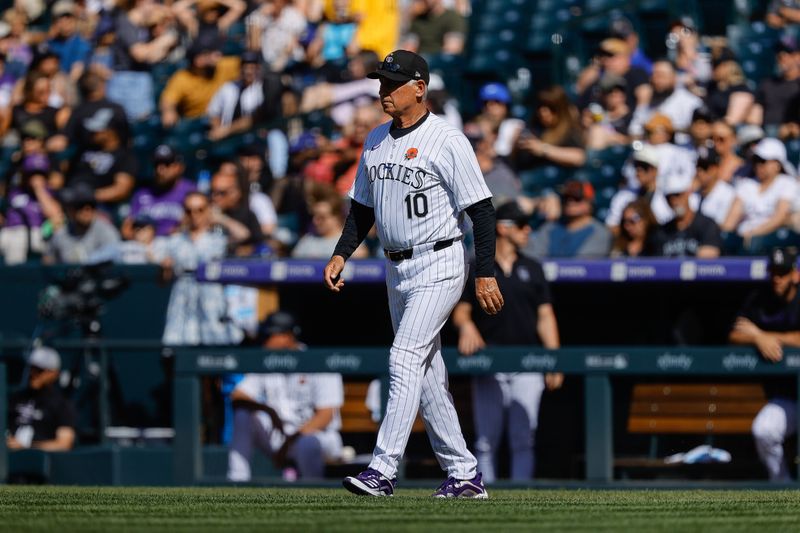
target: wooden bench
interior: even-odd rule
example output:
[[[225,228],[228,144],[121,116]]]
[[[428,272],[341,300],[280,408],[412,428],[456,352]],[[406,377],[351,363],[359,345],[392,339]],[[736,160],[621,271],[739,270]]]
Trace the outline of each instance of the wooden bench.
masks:
[[[377,433],[379,425],[372,420],[372,414],[367,408],[365,403],[369,382],[360,382],[345,382],[344,387],[344,403],[340,411],[342,422],[342,433]],[[424,425],[419,415],[418,415],[411,432],[421,432],[425,431]]]
[[[767,402],[763,388],[759,383],[727,384],[705,383],[696,384],[674,383],[659,383],[655,384],[636,384],[633,389],[627,427],[628,433],[650,435],[651,439],[649,458],[620,458],[615,460],[615,467],[649,467],[668,466],[659,455],[657,436],[662,435],[704,435],[708,444],[715,435],[750,434],[752,422],[757,413]]]

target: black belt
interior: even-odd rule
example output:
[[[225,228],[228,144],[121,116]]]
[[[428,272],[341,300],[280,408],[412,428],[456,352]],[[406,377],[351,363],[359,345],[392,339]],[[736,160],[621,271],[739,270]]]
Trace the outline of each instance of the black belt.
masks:
[[[410,259],[413,255],[413,247],[405,250],[391,251],[384,249],[384,255],[393,262],[398,262],[404,259]],[[437,251],[448,248],[454,243],[456,239],[447,239],[435,243],[433,247],[433,251]]]

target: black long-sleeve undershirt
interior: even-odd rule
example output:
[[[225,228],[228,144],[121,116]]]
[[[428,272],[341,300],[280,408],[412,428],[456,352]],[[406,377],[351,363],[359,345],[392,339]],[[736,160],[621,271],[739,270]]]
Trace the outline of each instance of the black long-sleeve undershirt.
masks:
[[[496,222],[495,211],[490,198],[486,198],[470,206],[465,210],[472,222],[475,245],[476,265],[475,277],[494,277],[494,268],[496,241],[495,236],[495,226]]]
[[[334,250],[333,255],[338,255],[347,260],[366,237],[375,222],[375,218],[374,209],[352,200],[350,210],[344,225],[343,232]]]
[[[465,210],[472,222],[475,242],[476,262],[476,277],[494,277],[495,237],[495,212],[490,199],[484,199],[470,206]],[[368,234],[375,221],[374,209],[352,200],[350,211],[344,225],[343,232],[332,255],[338,255],[347,260]]]

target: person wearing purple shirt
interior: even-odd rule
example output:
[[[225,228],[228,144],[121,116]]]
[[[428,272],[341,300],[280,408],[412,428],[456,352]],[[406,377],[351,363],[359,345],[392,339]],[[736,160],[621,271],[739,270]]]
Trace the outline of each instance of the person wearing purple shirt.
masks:
[[[31,154],[24,159],[20,168],[20,183],[9,190],[7,198],[7,208],[4,214],[4,221],[0,230],[0,252],[6,265],[17,264],[26,262],[31,252],[41,254],[44,250],[43,227],[46,221],[60,218],[60,207],[46,186],[50,165],[47,156],[40,154]]]
[[[130,216],[124,221],[122,230],[127,239],[132,230],[132,222],[138,215],[146,215],[155,222],[156,236],[166,236],[172,234],[182,221],[184,216],[183,201],[188,193],[193,192],[196,188],[194,183],[182,177],[185,167],[180,156],[169,145],[161,145],[156,148],[154,155],[155,176],[153,185],[139,189],[132,198]]]

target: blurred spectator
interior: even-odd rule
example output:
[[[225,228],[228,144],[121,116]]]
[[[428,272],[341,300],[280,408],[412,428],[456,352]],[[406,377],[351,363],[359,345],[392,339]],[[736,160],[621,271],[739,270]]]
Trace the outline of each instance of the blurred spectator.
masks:
[[[704,105],[694,110],[692,116],[691,123],[689,127],[689,132],[691,139],[691,146],[695,148],[703,146],[708,146],[713,143],[712,138],[712,125],[715,119],[709,108]]]
[[[344,227],[345,214],[343,201],[341,197],[333,191],[325,193],[318,193],[318,197],[311,200],[308,207],[312,217],[312,232],[306,234],[301,237],[292,251],[292,258],[327,258],[331,257]],[[353,258],[367,258],[369,254],[367,247],[362,243],[353,254]]]
[[[120,138],[121,125],[115,122],[120,117],[115,117],[114,109],[109,107],[100,107],[90,116],[82,120],[81,126],[91,134],[91,148],[85,150],[71,161],[68,176],[68,184],[84,183],[93,189],[97,202],[113,206],[127,200],[133,191],[138,167],[134,153]]]
[[[745,77],[740,66],[737,62],[734,53],[726,48],[721,50],[713,60],[712,80],[708,87],[707,94],[704,100],[712,112],[730,125],[735,126],[743,122],[748,115],[755,100],[753,93],[747,86]]]
[[[228,31],[243,15],[247,7],[247,3],[243,0],[180,0],[172,4],[172,11],[180,24],[184,27],[192,40],[213,38],[219,35],[225,35]]]
[[[86,183],[77,183],[61,191],[61,202],[66,216],[66,220],[54,222],[55,232],[47,244],[45,259],[46,263],[62,263],[83,264],[88,262],[92,254],[105,247],[118,241],[120,237],[116,228],[98,213],[97,202],[94,192]]]
[[[229,245],[229,235],[236,240],[241,240],[247,228],[214,210],[206,196],[197,192],[191,192],[184,198],[185,224],[180,231],[163,240],[156,248],[154,257],[162,266],[168,276],[174,275],[176,279],[172,289],[167,310],[165,327],[162,342],[169,345],[202,345],[237,344],[244,336],[229,318],[223,285],[215,283],[202,283],[196,280],[195,271],[201,263],[224,259]]]
[[[736,136],[739,153],[744,162],[734,173],[733,178],[734,183],[740,178],[754,176],[753,163],[753,149],[766,135],[763,129],[759,126],[749,124],[740,127]]]
[[[483,121],[488,124],[493,133],[497,133],[494,148],[499,157],[509,157],[514,149],[514,144],[520,133],[525,127],[524,121],[510,116],[509,109],[512,102],[511,94],[506,86],[501,83],[493,82],[481,86],[479,93],[479,98],[482,108],[480,114],[474,121],[479,122]]]
[[[616,234],[619,229],[623,209],[632,202],[640,198],[646,201],[650,206],[652,212],[659,224],[665,223],[672,219],[673,214],[662,192],[658,187],[658,177],[660,173],[661,157],[656,148],[650,145],[644,145],[641,149],[634,151],[631,159],[636,179],[636,186],[621,189],[611,199],[609,210],[604,223]]]
[[[591,64],[581,72],[576,83],[576,88],[579,95],[578,105],[582,109],[592,103],[600,100],[601,94],[599,82],[605,74],[612,74],[624,78],[626,82],[626,101],[629,108],[634,109],[648,101],[652,92],[648,82],[648,74],[644,69],[631,66],[631,50],[626,42],[619,39],[609,38],[601,42],[597,53]]]
[[[668,56],[678,71],[679,84],[691,91],[702,96],[704,93],[703,88],[711,78],[711,57],[707,49],[702,43],[693,21],[688,17],[684,17],[670,23],[666,43],[668,50]]]
[[[302,35],[306,31],[307,23],[304,14],[293,5],[291,0],[260,0],[260,6],[247,17],[247,30],[248,48],[262,53],[263,59],[268,69],[273,72],[281,72],[294,63],[304,60],[305,53],[300,42]]]
[[[729,334],[729,341],[734,344],[753,345],[767,361],[777,363],[783,359],[784,347],[800,347],[800,292],[798,286],[800,279],[797,269],[797,252],[792,248],[778,248],[771,251],[769,262],[769,284],[753,291],[744,303]],[[767,469],[769,480],[775,482],[790,482],[791,477],[784,459],[783,443],[797,431],[796,381],[772,377],[764,384],[769,402],[763,406],[753,421],[752,430],[759,458]]]
[[[164,237],[156,237],[156,222],[147,215],[141,214],[132,218],[125,231],[124,240],[118,241],[102,248],[92,254],[89,261],[93,264],[109,261],[124,264],[142,264],[157,263],[156,256],[156,250],[160,243],[159,239],[164,239]]]
[[[605,74],[600,81],[601,98],[599,102],[590,104],[583,112],[583,120],[584,126],[587,131],[587,149],[601,150],[614,145],[628,144],[628,134],[633,116],[633,111],[628,107],[625,93],[627,84],[624,78],[611,74]]]
[[[218,173],[232,175],[237,179],[242,197],[240,201],[241,205],[247,205],[255,216],[261,229],[263,236],[270,237],[277,227],[277,213],[270,197],[260,190],[258,183],[249,180],[253,177],[253,173],[246,170],[242,164],[241,156],[238,164],[231,161],[223,162],[218,169]],[[240,150],[240,153],[247,152],[246,150]]]
[[[538,258],[551,257],[597,258],[608,257],[611,247],[611,234],[607,228],[592,216],[593,204],[595,196],[594,189],[590,183],[572,180],[565,183],[561,193],[563,218],[556,222],[548,222],[535,232],[532,240],[525,249],[531,255]]]
[[[180,39],[175,29],[165,29],[152,23],[169,16],[168,8],[149,0],[119,0],[118,7],[112,13],[114,29],[113,54],[114,58],[114,72],[108,84],[108,98],[122,106],[131,121],[144,120],[153,113],[155,100],[153,80],[149,71],[154,65],[163,61]],[[158,29],[158,33],[151,30]]]
[[[785,146],[779,140],[772,138],[764,138],[755,146],[753,153],[754,177],[740,179],[735,185],[737,198],[722,228],[727,231],[735,230],[745,239],[774,232],[786,224],[797,196],[797,184],[794,169],[787,161]]]
[[[341,375],[332,373],[298,374],[248,374],[238,383],[231,396],[234,409],[234,426],[228,464],[228,481],[245,482],[251,479],[251,462],[254,446],[270,457],[280,469],[292,464],[296,465],[299,478],[304,480],[324,478],[325,460],[337,460],[341,455],[342,450],[340,409],[344,402],[344,391]],[[261,328],[264,336],[262,346],[265,351],[301,351],[306,347],[296,339],[300,331],[292,316],[285,312],[278,311],[268,316]]]
[[[188,193],[195,191],[195,184],[184,177],[185,167],[182,157],[170,145],[159,145],[154,152],[153,161],[155,172],[152,186],[142,187],[135,192],[131,201],[130,214],[123,223],[122,228],[123,235],[130,240],[133,236],[133,224],[137,218],[145,216],[153,222],[156,236],[166,236],[172,234],[178,227],[184,218],[184,199]]]
[[[719,156],[713,148],[700,147],[698,151],[697,168],[695,178],[698,186],[696,194],[701,213],[710,218],[720,227],[724,224],[727,219],[736,198],[736,193],[732,185],[720,179],[719,172]]]
[[[674,66],[668,60],[659,60],[654,63],[651,77],[652,95],[649,103],[639,106],[636,110],[630,129],[631,134],[637,136],[642,134],[644,125],[654,113],[660,113],[670,118],[674,130],[685,133],[689,128],[694,111],[704,104],[700,98],[677,84],[677,76]]]
[[[756,94],[756,103],[751,111],[748,121],[753,124],[759,124],[771,130],[777,129],[778,136],[782,138],[800,136],[800,127],[797,123],[797,108],[800,103],[800,52],[794,42],[787,40],[783,40],[777,45],[776,58],[778,75],[762,80]]]
[[[249,143],[241,146],[237,151],[237,155],[240,167],[240,171],[245,175],[245,181],[248,185],[250,193],[262,192],[268,196],[272,193],[276,180],[283,179],[283,176],[276,178],[272,173],[270,168],[265,161],[265,151],[264,147],[256,143]]]
[[[664,185],[663,191],[674,214],[674,219],[660,226],[653,235],[653,255],[668,257],[683,257],[714,258],[719,257],[723,245],[719,227],[715,222],[701,213],[694,211],[690,206],[690,202],[693,174],[685,173],[667,175]]]
[[[8,415],[9,429],[5,444],[9,450],[15,450],[32,448],[47,451],[66,451],[72,449],[76,438],[75,425],[76,415],[72,402],[63,395],[58,386],[61,364],[60,355],[50,347],[36,347],[31,352],[27,361],[27,382],[25,388],[11,395],[8,400]]]
[[[695,167],[695,155],[692,150],[676,145],[674,131],[671,120],[665,115],[656,112],[645,125],[645,145],[653,148],[658,155],[658,180],[660,184],[664,176],[677,173],[693,172]],[[634,188],[638,186],[635,170],[630,163],[623,166],[622,172],[627,181],[628,186]],[[654,212],[661,223],[665,222],[658,207],[654,207]]]
[[[0,113],[7,113],[6,109],[12,104],[12,96],[16,82],[13,76],[6,70],[6,56],[0,49]]]
[[[20,172],[20,182],[9,190],[6,198],[6,208],[3,214],[4,221],[0,230],[0,248],[5,264],[11,265],[25,262],[30,256],[43,254],[45,246],[44,241],[54,221],[60,221],[62,216],[61,208],[48,189],[47,180],[50,169],[50,162],[44,154],[31,154],[22,161]],[[49,222],[47,229],[43,227]]]
[[[179,70],[171,76],[160,97],[160,107],[162,115],[162,124],[167,128],[174,126],[181,119],[195,119],[205,115],[215,93],[227,82],[235,79],[239,76],[240,68],[239,59],[235,57],[221,57],[219,38],[194,41],[187,54],[189,64],[188,68]]]
[[[25,79],[23,87],[23,99],[21,103],[14,106],[10,111],[3,114],[0,124],[0,137],[12,129],[18,132],[20,127],[27,122],[35,120],[41,123],[46,129],[48,139],[55,135],[66,123],[69,117],[69,108],[58,109],[49,105],[51,83],[48,77],[41,73],[31,72]]]
[[[30,39],[28,32],[28,17],[25,12],[14,8],[10,8],[3,12],[2,20],[6,25],[3,30],[1,51],[6,55],[6,71],[16,81],[24,78],[33,59],[33,49],[29,43]]]
[[[33,62],[31,64],[27,75],[42,75],[50,81],[49,88],[49,93],[47,101],[48,105],[60,110],[66,107],[71,107],[75,105],[77,96],[75,88],[75,81],[60,69],[60,59],[57,54],[45,46],[36,49]]]
[[[343,137],[334,145],[339,152],[339,158],[334,169],[334,185],[337,191],[343,196],[347,194],[355,180],[357,170],[367,136],[371,130],[378,126],[384,119],[385,115],[374,103],[370,102],[357,106],[354,113],[353,122],[345,128]]]
[[[771,26],[777,28],[791,27],[793,25],[800,23],[800,5],[794,0],[771,0],[768,4],[767,13],[765,17],[766,22]]]
[[[53,20],[49,29],[47,45],[50,50],[59,56],[60,70],[68,75],[72,80],[77,81],[82,74],[88,62],[91,51],[91,45],[78,33],[78,17],[80,12],[77,4],[70,0],[59,0],[52,5],[51,12]]]
[[[517,171],[548,165],[575,167],[582,166],[586,160],[583,140],[578,118],[578,112],[570,102],[563,88],[556,86],[540,91],[537,95],[537,106],[531,130],[522,130],[515,145],[516,149],[513,158]]]
[[[736,148],[737,138],[734,128],[722,120],[717,120],[712,127],[712,138],[716,152],[719,154],[719,173],[720,179],[729,183],[733,181],[733,177],[744,163],[743,159],[737,155]]]
[[[63,176],[58,168],[58,159],[56,154],[47,151],[47,131],[44,125],[37,120],[31,120],[22,124],[19,132],[20,136],[20,150],[11,155],[11,162],[17,165],[21,163],[26,157],[34,155],[43,155],[48,158],[50,165],[50,170],[47,174],[47,183],[50,188],[57,189],[63,186]],[[50,139],[50,145],[54,140]]]
[[[497,207],[519,197],[523,193],[520,180],[507,164],[495,153],[496,135],[490,128],[487,132],[482,131],[479,125],[472,123],[467,125],[465,133],[471,144],[484,177],[487,186],[492,194],[492,201]]]
[[[652,250],[652,235],[658,228],[658,223],[650,208],[649,201],[645,198],[640,198],[631,202],[623,209],[618,232],[611,251],[611,257],[636,257],[649,255]]]
[[[457,55],[462,53],[466,39],[467,21],[465,17],[453,9],[449,9],[445,4],[444,0],[412,0],[409,11],[411,17],[408,30],[409,34],[404,39],[403,48],[425,55],[434,55],[438,54]]]
[[[640,68],[645,71],[649,76],[652,72],[653,66],[652,62],[641,49],[639,36],[630,20],[624,17],[618,17],[612,20],[610,28],[610,37],[624,41],[633,52],[631,56],[631,67]]]
[[[264,239],[258,219],[249,207],[238,174],[226,172],[216,172],[212,178],[211,183],[211,197],[213,205],[219,212],[216,218],[229,218],[241,227],[241,231],[237,231],[235,235],[232,234],[232,241],[237,255],[250,255],[253,251],[255,246],[260,246]]]
[[[458,101],[450,96],[448,92],[441,76],[435,73],[430,73],[430,82],[428,85],[428,95],[425,101],[428,108],[431,112],[439,116],[452,126],[460,130],[463,129],[463,121],[459,109]]]
[[[397,48],[399,34],[401,23],[401,4],[394,0],[353,0],[353,11],[358,14],[359,19],[356,37],[357,44],[360,49],[373,52],[381,59]]]
[[[312,67],[320,70],[327,81],[334,82],[341,81],[343,68],[346,64],[348,58],[358,52],[358,46],[355,39],[357,28],[357,14],[351,11],[351,0],[333,0],[326,11],[326,19],[317,27],[314,38],[308,46],[307,55],[307,60]]]
[[[74,160],[79,160],[86,151],[99,148],[94,139],[95,133],[90,127],[94,128],[94,117],[100,117],[110,114],[109,127],[115,131],[121,146],[127,146],[130,138],[129,124],[123,106],[109,100],[106,96],[106,81],[100,73],[93,69],[87,69],[78,80],[78,86],[81,102],[74,108],[64,129],[62,142],[65,147],[67,142],[75,149]]]
[[[255,126],[275,119],[282,115],[280,104],[283,88],[279,77],[271,73],[265,76],[261,73],[260,60],[257,53],[252,51],[245,51],[241,57],[241,74],[239,80],[226,82],[215,92],[208,105],[208,114],[211,126],[208,137],[213,141],[250,130]],[[279,130],[272,128],[276,132],[282,134]]]

